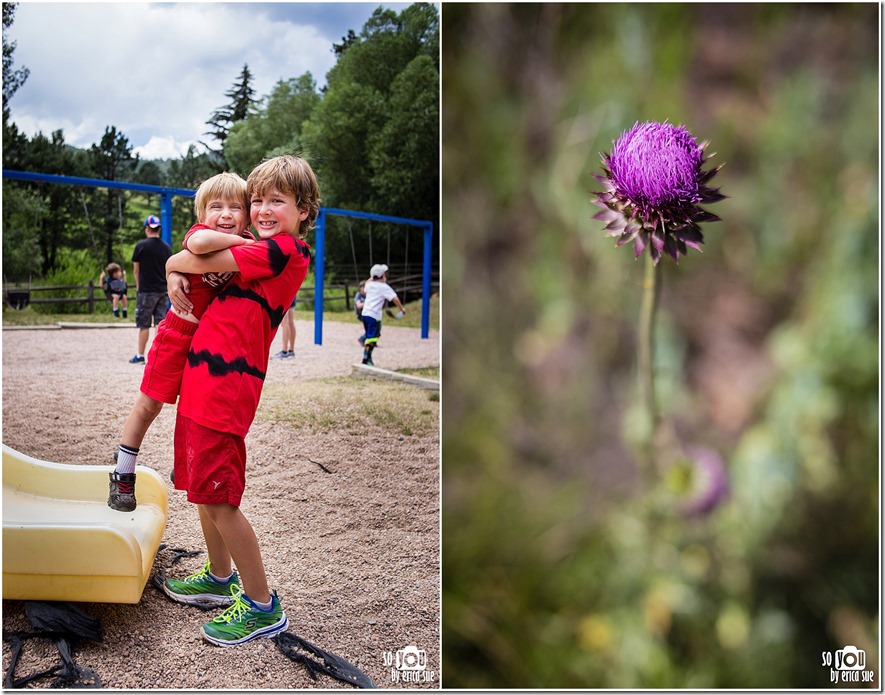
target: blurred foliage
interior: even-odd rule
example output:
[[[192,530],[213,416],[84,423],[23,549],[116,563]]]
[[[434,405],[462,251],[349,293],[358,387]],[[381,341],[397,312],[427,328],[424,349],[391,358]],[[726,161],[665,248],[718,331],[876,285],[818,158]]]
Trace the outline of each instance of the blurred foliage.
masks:
[[[876,5],[758,4],[446,4],[443,14],[443,379],[443,686],[453,688],[792,688],[829,686],[821,655],[851,645],[866,650],[868,667],[879,669],[878,284],[878,9]],[[591,219],[600,153],[637,120],[666,120],[686,126],[727,164],[715,181],[730,198],[712,208],[724,221],[705,225],[706,251],[665,266],[656,353],[660,402],[683,442],[718,450],[729,472],[730,496],[708,516],[688,519],[678,512],[686,488],[667,478],[645,487],[638,477],[636,334],[642,268]]]

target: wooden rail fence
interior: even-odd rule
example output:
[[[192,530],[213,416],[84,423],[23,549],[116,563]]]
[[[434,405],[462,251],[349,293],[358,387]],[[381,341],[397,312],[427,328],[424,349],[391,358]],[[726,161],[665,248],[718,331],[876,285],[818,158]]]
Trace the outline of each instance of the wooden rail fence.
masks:
[[[4,285],[4,300],[11,309],[20,310],[31,304],[87,304],[87,314],[95,313],[97,303],[108,301],[102,288],[91,280],[88,285],[58,286],[26,286]],[[323,302],[343,302],[346,310],[353,310],[353,298],[359,286],[359,282],[346,282],[327,286]],[[398,278],[391,285],[404,303],[420,297],[422,289],[421,275]],[[313,306],[315,287],[302,287],[297,295],[298,302]],[[35,297],[34,293],[63,292],[83,292],[86,296],[62,297]],[[134,287],[130,287],[127,296],[134,301]],[[432,291],[437,291],[439,286],[437,279],[432,282]]]

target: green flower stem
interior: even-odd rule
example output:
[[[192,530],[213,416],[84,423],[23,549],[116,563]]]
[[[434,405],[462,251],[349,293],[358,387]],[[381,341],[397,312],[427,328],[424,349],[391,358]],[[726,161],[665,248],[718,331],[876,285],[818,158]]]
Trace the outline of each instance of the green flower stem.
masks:
[[[654,325],[661,284],[658,268],[649,252],[646,256],[646,264],[644,277],[638,341],[640,383],[647,422],[648,431],[646,456],[650,475],[654,468],[655,456],[655,435],[658,429],[660,420],[655,393],[653,355],[654,357]]]

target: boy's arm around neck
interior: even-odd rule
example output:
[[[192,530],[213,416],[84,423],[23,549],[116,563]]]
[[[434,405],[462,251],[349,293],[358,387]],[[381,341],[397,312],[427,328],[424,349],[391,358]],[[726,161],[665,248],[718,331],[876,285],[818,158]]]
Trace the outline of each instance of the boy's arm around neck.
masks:
[[[239,268],[233,255],[229,249],[222,249],[211,253],[198,255],[186,250],[176,253],[167,260],[166,267],[167,275],[171,272],[202,274],[212,272],[238,272]]]
[[[189,234],[185,241],[185,248],[195,254],[201,255],[241,245],[248,243],[247,239],[240,235],[221,232],[208,228],[199,228]]]

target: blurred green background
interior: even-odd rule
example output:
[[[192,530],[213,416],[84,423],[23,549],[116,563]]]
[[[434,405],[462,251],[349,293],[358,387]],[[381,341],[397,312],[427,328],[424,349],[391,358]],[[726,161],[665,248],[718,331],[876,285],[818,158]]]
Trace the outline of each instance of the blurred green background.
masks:
[[[825,658],[848,645],[863,650],[876,681],[840,687],[878,686],[879,597],[878,327],[879,5],[875,4],[445,4],[443,12],[443,547],[443,686],[450,688],[833,688]],[[660,406],[683,442],[715,449],[728,469],[730,496],[708,516],[688,519],[677,513],[685,485],[664,479],[647,486],[637,472],[640,430],[635,341],[643,270],[629,246],[618,250],[592,217],[601,154],[635,121],[664,120],[686,127],[727,165],[713,181],[729,198],[708,208],[724,221],[703,225],[706,247],[675,264],[664,258],[656,356]]]

